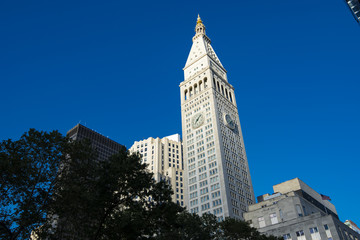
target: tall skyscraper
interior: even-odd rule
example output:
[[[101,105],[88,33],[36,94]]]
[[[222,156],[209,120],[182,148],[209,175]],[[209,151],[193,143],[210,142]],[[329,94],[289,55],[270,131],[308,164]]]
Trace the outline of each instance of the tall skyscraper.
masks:
[[[235,218],[243,219],[242,213],[247,210],[248,206],[255,202],[252,184],[248,165],[233,86],[228,82],[227,73],[212,47],[210,39],[206,36],[204,24],[198,15],[192,46],[184,69],[184,81],[180,84],[183,140],[186,189],[186,204],[189,211],[201,215],[205,213],[214,213],[219,221],[229,216]]]
[[[135,141],[131,148],[130,147],[130,152],[137,152],[141,154],[143,163],[148,164],[148,170],[154,174],[154,178],[156,181],[165,180],[170,184],[174,193],[172,197],[172,200],[177,203],[181,206],[185,206],[184,197],[184,182],[183,163],[182,144],[179,133],[174,135],[168,136],[161,139],[156,137],[155,139],[151,137],[147,139],[139,141]]]

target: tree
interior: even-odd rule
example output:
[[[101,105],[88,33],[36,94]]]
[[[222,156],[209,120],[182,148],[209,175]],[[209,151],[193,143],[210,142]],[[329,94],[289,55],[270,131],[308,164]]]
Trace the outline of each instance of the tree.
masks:
[[[187,239],[198,240],[202,239],[225,240],[241,239],[252,240],[275,240],[280,238],[264,236],[244,222],[229,218],[219,223],[214,215],[210,214],[199,215],[190,213],[178,205],[171,201],[172,190],[166,181],[155,182],[153,175],[147,169],[147,165],[142,163],[139,154],[132,154],[124,147],[116,154],[105,161],[99,161],[96,152],[91,148],[91,144],[88,140],[80,141],[71,141],[56,131],[48,133],[31,129],[17,141],[7,140],[0,143],[0,191],[1,195],[0,204],[0,239],[28,239],[31,234],[38,239],[84,239],[93,240],[128,239],[148,239],[161,240],[168,239],[183,240]]]
[[[182,239],[186,240],[191,239],[191,240],[214,239],[218,239],[220,233],[219,230],[219,224],[216,219],[215,215],[205,213],[201,216],[184,211],[176,217],[179,224],[178,228],[173,230],[175,231],[177,230],[178,235],[176,239]]]
[[[227,218],[222,222],[220,223],[219,227],[223,235],[222,239],[229,240],[240,240],[238,239],[245,240],[281,240],[282,238],[271,236],[267,236],[263,234],[260,234],[255,228],[251,227],[250,226],[247,222],[231,218]]]
[[[167,183],[163,181],[155,183],[152,173],[148,172],[146,164],[141,163],[141,157],[137,154],[130,154],[124,146],[119,152],[111,157],[106,161],[99,162],[92,154],[87,154],[90,150],[83,152],[70,152],[69,156],[62,165],[60,169],[60,176],[57,182],[54,194],[54,199],[49,214],[54,217],[44,225],[38,233],[42,238],[61,239],[128,239],[155,238],[172,229],[176,214],[184,210],[170,200],[172,191]],[[74,149],[85,149],[74,146]],[[56,223],[54,228],[54,218]]]
[[[63,152],[68,140],[56,131],[48,133],[31,129],[28,132],[24,133],[18,141],[5,140],[0,143],[0,170],[1,174],[0,179],[0,239],[25,239],[29,238],[31,231],[44,223],[46,219],[46,212],[52,199],[54,186],[56,182],[58,167],[60,163],[64,158]]]

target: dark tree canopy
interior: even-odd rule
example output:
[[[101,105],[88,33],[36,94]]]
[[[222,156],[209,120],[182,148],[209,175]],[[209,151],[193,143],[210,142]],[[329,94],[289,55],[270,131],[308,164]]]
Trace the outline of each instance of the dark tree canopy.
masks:
[[[27,239],[33,229],[39,227],[46,219],[46,212],[53,194],[54,187],[57,177],[59,163],[65,158],[63,154],[67,140],[59,132],[55,131],[48,133],[31,129],[26,133],[17,141],[5,140],[0,143],[0,196],[0,239]]]
[[[228,240],[239,239],[254,240],[279,239],[262,235],[243,221],[228,218],[219,224],[214,215],[210,214],[199,215],[191,214],[171,200],[172,190],[166,181],[155,182],[152,174],[147,169],[147,165],[142,163],[139,154],[132,154],[124,147],[116,154],[112,156],[106,161],[99,161],[96,152],[91,148],[91,144],[88,140],[80,141],[71,141],[56,131],[48,133],[31,129],[17,141],[7,140],[0,143],[0,191],[1,195],[0,204],[0,239],[28,239],[31,233],[34,239],[80,239],[97,240],[128,239],[185,240],[224,239]]]

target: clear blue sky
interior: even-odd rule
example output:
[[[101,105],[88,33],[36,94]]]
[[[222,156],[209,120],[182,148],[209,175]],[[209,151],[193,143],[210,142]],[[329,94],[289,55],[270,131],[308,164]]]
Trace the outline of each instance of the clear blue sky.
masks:
[[[135,141],[150,137],[161,137],[181,132],[179,84],[183,79],[183,68],[192,43],[197,14],[201,15],[214,48],[228,73],[229,82],[234,85],[254,188],[256,195],[272,192],[272,185],[297,177],[301,179],[317,191],[330,196],[338,211],[341,220],[350,219],[360,225],[360,189],[359,185],[360,151],[360,103],[359,84],[360,27],[353,18],[343,0],[259,1],[138,1],[0,1],[0,110],[0,139],[16,139],[30,128],[49,131],[57,129],[64,134],[79,122],[128,147]]]

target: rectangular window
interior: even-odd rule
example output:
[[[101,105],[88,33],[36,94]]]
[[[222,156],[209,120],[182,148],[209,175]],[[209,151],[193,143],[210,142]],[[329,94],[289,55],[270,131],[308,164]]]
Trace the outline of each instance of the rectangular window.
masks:
[[[199,180],[205,179],[207,177],[207,173],[206,172],[199,175]]]
[[[296,232],[297,240],[306,240],[306,238],[303,230],[298,231]]]
[[[191,201],[190,200],[190,205],[191,207],[198,204],[198,200],[196,199]]]
[[[189,180],[189,184],[192,184],[196,182],[196,177],[191,178]]]
[[[194,192],[190,194],[190,199],[196,198],[197,196],[197,192]]]
[[[302,210],[301,212],[301,208],[299,204],[296,204],[296,208],[298,215],[298,216],[302,217],[303,215]]]
[[[259,224],[259,228],[262,228],[266,226],[265,222],[264,217],[259,217],[258,220]]]
[[[193,191],[197,189],[197,184],[195,184],[189,187],[190,191]]]
[[[276,213],[271,213],[273,214],[270,214],[271,223],[273,224],[277,224],[278,222],[277,216]]]
[[[328,240],[332,240],[332,235],[330,230],[327,224],[325,224],[324,227],[327,237]]]
[[[321,238],[317,227],[314,227],[309,229],[311,236],[312,240],[321,240]]]
[[[217,206],[221,204],[221,199],[216,199],[218,200],[213,201],[213,207]]]
[[[209,200],[209,195],[208,195],[201,197],[201,203],[202,203]]]
[[[284,240],[291,240],[291,236],[290,233],[286,233],[288,234],[284,234],[283,237]]]
[[[201,206],[202,211],[204,211],[210,208],[210,204],[208,203],[205,204]]]
[[[218,192],[215,192],[211,194],[213,199],[219,197],[220,195],[220,191],[216,191]]]
[[[220,185],[218,182],[217,184],[211,185],[211,191],[218,189],[220,186]]]
[[[207,187],[200,190],[200,195],[202,195],[208,193],[208,188]]]
[[[213,214],[216,214],[214,215],[222,213],[222,208],[221,207],[213,210]]]
[[[207,183],[208,185],[207,180],[203,180],[205,181],[200,182],[199,186],[200,184],[200,188],[207,185]]]
[[[197,213],[198,211],[198,207],[196,207],[190,210],[192,211],[189,212],[193,213]]]

